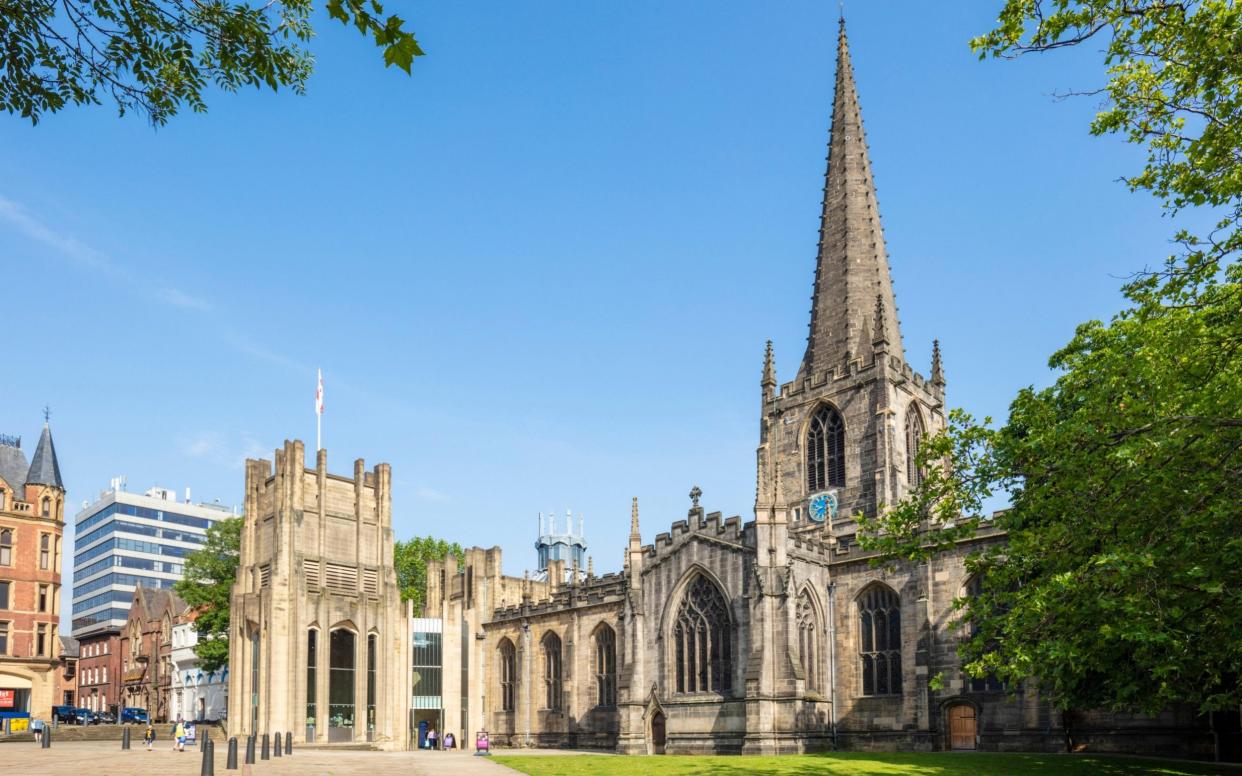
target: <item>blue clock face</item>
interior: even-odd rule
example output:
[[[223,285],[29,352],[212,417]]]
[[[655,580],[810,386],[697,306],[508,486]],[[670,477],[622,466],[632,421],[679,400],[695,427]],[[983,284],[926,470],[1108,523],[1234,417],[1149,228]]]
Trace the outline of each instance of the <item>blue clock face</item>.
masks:
[[[837,507],[836,495],[835,492],[816,494],[810,499],[809,506],[809,516],[813,521],[822,523],[829,518],[835,518]]]
[[[829,499],[827,494],[819,494],[811,499],[810,504],[810,517],[817,522],[824,522],[829,512]]]

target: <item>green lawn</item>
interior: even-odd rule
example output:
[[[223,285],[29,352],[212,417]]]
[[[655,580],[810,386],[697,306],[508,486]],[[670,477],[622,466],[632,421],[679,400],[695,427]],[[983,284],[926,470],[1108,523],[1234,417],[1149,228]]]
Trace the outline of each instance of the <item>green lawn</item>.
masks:
[[[959,753],[903,754],[837,753],[828,755],[752,756],[703,756],[625,757],[601,755],[494,755],[494,760],[518,771],[535,776],[683,776],[691,774],[711,774],[715,776],[902,776],[909,774],[928,774],[934,776],[1025,776],[1029,774],[1054,774],[1058,776],[1198,776],[1202,774],[1242,774],[1239,768],[1218,768],[1211,765],[1097,756],[1027,754]]]

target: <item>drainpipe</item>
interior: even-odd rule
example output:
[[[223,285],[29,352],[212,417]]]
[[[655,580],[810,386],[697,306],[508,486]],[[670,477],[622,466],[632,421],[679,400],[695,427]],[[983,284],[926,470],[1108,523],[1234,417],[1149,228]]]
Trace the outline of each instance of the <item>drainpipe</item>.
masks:
[[[835,612],[835,594],[836,586],[835,582],[830,582],[827,589],[828,593],[828,615],[830,659],[829,663],[830,677],[830,716],[831,732],[834,750],[838,750],[836,711],[836,665]]]

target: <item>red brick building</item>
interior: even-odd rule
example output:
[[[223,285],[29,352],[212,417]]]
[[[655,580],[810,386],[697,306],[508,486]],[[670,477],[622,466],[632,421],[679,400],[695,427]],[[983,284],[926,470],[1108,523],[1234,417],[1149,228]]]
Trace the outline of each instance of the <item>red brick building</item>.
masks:
[[[39,717],[48,720],[52,705],[58,705],[61,642],[59,636],[62,538],[63,534],[65,493],[49,426],[45,424],[31,463],[28,467],[19,438],[0,434],[0,717]]]
[[[94,711],[110,711],[120,716],[120,710],[122,666],[119,631],[106,631],[85,636],[79,640],[79,652],[77,672],[79,705]]]
[[[187,605],[170,590],[139,587],[135,590],[128,620],[119,637],[119,651],[122,664],[120,695],[123,706],[145,708],[153,721],[167,721],[171,713],[172,661],[172,627],[177,618],[185,612]]]

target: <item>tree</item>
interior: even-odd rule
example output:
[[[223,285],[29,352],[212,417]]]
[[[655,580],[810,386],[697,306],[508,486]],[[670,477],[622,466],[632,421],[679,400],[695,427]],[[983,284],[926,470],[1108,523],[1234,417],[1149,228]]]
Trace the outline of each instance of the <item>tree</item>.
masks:
[[[227,666],[229,653],[230,595],[239,565],[241,532],[244,518],[236,517],[217,521],[208,527],[206,542],[202,547],[186,557],[183,578],[175,584],[175,591],[197,614],[194,626],[198,636],[195,652],[202,670],[209,673]]]
[[[945,431],[929,440],[918,455],[929,476],[906,500],[863,522],[863,546],[880,551],[881,561],[927,559],[971,537],[986,523],[982,506],[997,492],[1008,496],[1012,507],[992,520],[1007,538],[971,553],[966,568],[980,577],[981,593],[956,602],[970,634],[960,650],[969,675],[993,674],[1013,686],[1032,679],[1060,707],[1157,711],[1174,703],[1192,703],[1204,710],[1237,709],[1242,693],[1242,569],[1242,268],[1236,260],[1242,236],[1242,5],[1222,0],[1006,0],[997,29],[971,42],[980,55],[1009,56],[1050,51],[1107,36],[1104,107],[1090,127],[1094,134],[1120,133],[1149,150],[1144,170],[1125,179],[1132,189],[1155,193],[1170,214],[1188,207],[1206,207],[1219,217],[1212,235],[1177,234],[1179,249],[1158,271],[1142,271],[1123,287],[1128,306],[1107,323],[1087,321],[1049,363],[1059,374],[1052,387],[1020,391],[1000,429],[955,410]]]
[[[971,41],[972,48],[982,57],[1012,58],[1031,53],[1048,52],[1101,38],[1108,81],[1102,88],[1077,93],[1105,97],[1105,104],[1089,128],[1094,135],[1121,134],[1129,142],[1145,146],[1149,157],[1143,171],[1123,179],[1134,190],[1147,190],[1160,198],[1171,214],[1187,207],[1208,206],[1220,216],[1214,233],[1206,236],[1179,235],[1180,242],[1222,261],[1242,246],[1242,3],[1225,0],[1006,0],[995,29]]]
[[[306,45],[314,34],[309,18],[316,5],[310,0],[272,0],[265,2],[210,0],[0,0],[0,108],[38,122],[43,114],[56,112],[71,104],[101,104],[101,95],[111,98],[122,115],[131,110],[143,111],[155,125],[165,124],[185,104],[198,113],[207,110],[204,91],[210,83],[231,92],[243,86],[289,88],[301,94],[313,68],[313,58]],[[355,27],[383,50],[384,61],[409,73],[413,58],[424,53],[399,16],[386,16],[380,0],[326,0],[328,16]]]
[[[426,537],[414,537],[406,541],[397,541],[394,545],[394,563],[398,584],[401,589],[403,601],[409,600],[413,601],[415,613],[421,612],[425,601],[427,578],[427,562],[431,560],[443,560],[451,553],[460,563],[464,553],[459,543],[451,543],[428,536]]]

